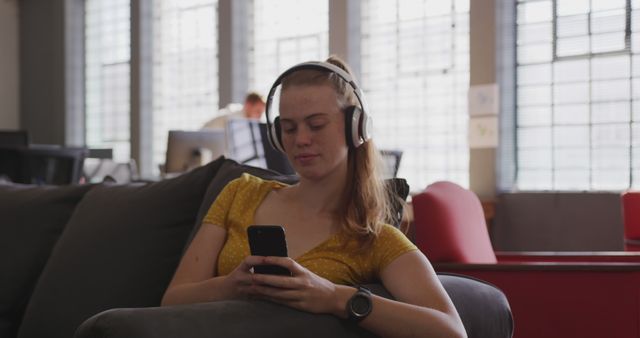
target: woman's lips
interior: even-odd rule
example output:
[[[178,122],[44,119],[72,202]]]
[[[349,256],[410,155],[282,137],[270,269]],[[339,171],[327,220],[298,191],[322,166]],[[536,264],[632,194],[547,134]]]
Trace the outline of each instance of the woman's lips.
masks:
[[[319,155],[315,154],[300,154],[295,156],[295,160],[304,165],[307,164],[309,164]]]

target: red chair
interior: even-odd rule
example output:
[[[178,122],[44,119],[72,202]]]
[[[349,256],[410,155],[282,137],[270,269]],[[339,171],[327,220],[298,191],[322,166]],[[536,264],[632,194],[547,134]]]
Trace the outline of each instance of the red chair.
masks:
[[[514,338],[541,337],[640,337],[640,252],[566,253],[539,253],[493,252],[480,202],[474,193],[451,182],[438,182],[427,187],[425,191],[412,198],[416,244],[432,262],[436,271],[465,274],[493,283],[505,293],[511,306],[515,324]]]
[[[640,251],[640,191],[627,191],[622,194],[623,217],[625,240],[625,251]]]
[[[426,222],[420,222],[420,226],[415,228],[415,237],[416,243],[433,262],[484,263],[496,263],[497,259],[492,248],[481,204],[475,194],[451,182],[436,182],[428,187],[424,192],[413,197],[414,215],[414,220],[430,220]]]

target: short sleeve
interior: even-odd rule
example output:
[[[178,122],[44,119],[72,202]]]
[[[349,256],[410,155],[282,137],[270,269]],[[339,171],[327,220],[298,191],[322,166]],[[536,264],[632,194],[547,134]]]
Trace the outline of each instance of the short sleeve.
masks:
[[[235,179],[227,184],[216,198],[209,209],[203,220],[203,223],[209,223],[220,227],[227,228],[226,222],[228,214],[237,191],[240,184],[240,179]]]
[[[373,250],[374,260],[376,263],[376,269],[378,273],[381,273],[390,263],[403,254],[411,251],[418,250],[416,246],[398,229],[390,225],[385,224],[382,230],[375,241]]]

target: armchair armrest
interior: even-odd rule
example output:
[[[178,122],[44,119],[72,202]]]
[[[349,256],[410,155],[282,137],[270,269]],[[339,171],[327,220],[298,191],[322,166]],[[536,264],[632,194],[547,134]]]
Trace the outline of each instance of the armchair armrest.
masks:
[[[225,337],[373,337],[371,333],[354,325],[330,315],[317,315],[299,311],[268,302],[236,300],[166,307],[128,308],[107,310],[88,319],[76,330],[75,338],[87,338],[92,337],[110,338],[125,337],[129,338],[164,337],[206,338]],[[445,289],[453,301],[461,317],[469,338],[480,337],[511,338],[513,331],[513,321],[509,305],[503,292],[491,285],[469,277],[449,274],[438,275]],[[386,298],[391,298],[388,292],[380,285],[367,285],[373,293]]]
[[[499,263],[546,262],[621,262],[640,263],[640,251],[566,251],[558,252],[536,251],[510,252],[512,251],[499,251],[495,253]]]
[[[104,338],[121,337],[139,338],[152,337],[214,338],[219,337],[352,337],[368,336],[366,331],[330,315],[316,315],[295,310],[269,302],[232,300],[216,302],[165,307],[135,308],[114,309],[105,311],[90,318],[79,327],[75,334],[75,338],[100,337]]]
[[[503,292],[495,286],[484,281],[473,277],[452,273],[438,273],[438,277],[455,306],[465,327],[468,338],[480,338],[484,337],[503,338],[511,338],[513,335],[514,323],[509,302]]]

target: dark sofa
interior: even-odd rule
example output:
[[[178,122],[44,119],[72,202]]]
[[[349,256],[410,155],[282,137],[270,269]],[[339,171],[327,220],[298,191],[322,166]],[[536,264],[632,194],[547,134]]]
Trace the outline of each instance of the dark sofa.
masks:
[[[220,158],[214,162],[173,179],[150,183],[106,184],[53,187],[0,184],[0,337],[19,338],[51,337],[56,338],[85,337],[267,337],[273,336],[340,337],[368,336],[367,332],[334,317],[326,315],[312,315],[269,303],[256,301],[232,301],[157,308],[184,249],[208,207],[227,182],[247,172],[264,178],[292,182],[294,178]],[[514,329],[508,302],[501,291],[486,283],[462,276],[440,275],[440,279],[462,317],[469,337],[510,337]],[[376,293],[386,295],[384,289],[378,288]]]

